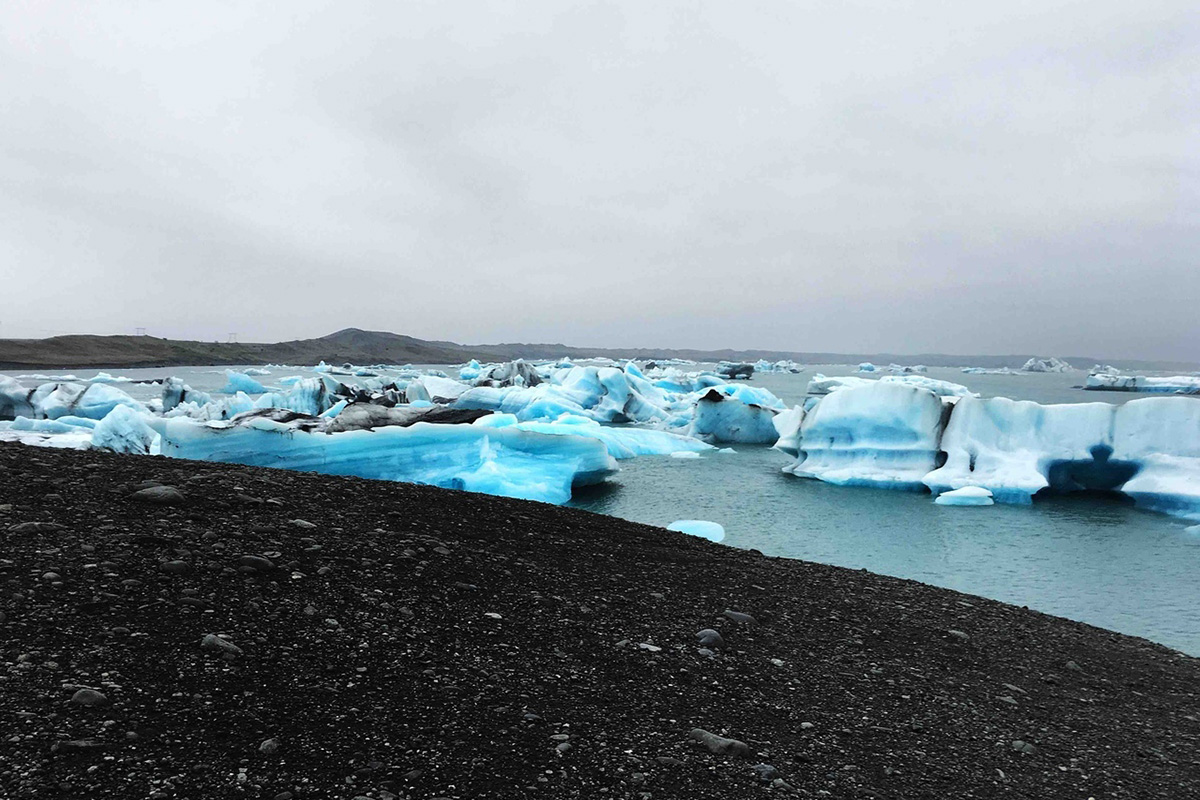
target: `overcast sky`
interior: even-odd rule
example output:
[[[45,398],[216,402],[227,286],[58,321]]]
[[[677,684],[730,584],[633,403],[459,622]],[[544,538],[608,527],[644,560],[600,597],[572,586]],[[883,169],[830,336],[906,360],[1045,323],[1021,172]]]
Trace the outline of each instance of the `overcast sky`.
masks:
[[[275,340],[315,336],[350,326],[465,342],[550,341],[593,346],[756,347],[794,350],[1045,354],[1200,359],[1200,12],[1195,1],[976,2],[519,2],[56,3],[15,1],[0,6],[0,337],[135,331],[177,338]]]

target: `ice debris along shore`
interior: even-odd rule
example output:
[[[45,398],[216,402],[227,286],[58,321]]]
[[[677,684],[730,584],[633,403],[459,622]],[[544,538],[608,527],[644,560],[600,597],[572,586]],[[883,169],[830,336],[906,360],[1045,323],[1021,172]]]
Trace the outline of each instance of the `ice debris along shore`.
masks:
[[[773,419],[787,408],[769,391],[702,371],[684,372],[672,365],[641,369],[631,362],[619,367],[572,364],[569,360],[540,365],[519,361],[487,365],[472,361],[460,368],[456,379],[437,369],[317,365],[308,375],[281,376],[265,386],[256,379],[272,374],[267,370],[225,371],[225,387],[213,394],[196,391],[177,378],[163,380],[161,398],[142,404],[118,389],[102,384],[46,383],[29,389],[11,378],[0,377],[0,421],[0,438],[48,447],[90,448],[423,483],[554,503],[567,502],[573,488],[603,481],[618,471],[616,460],[644,456],[697,457],[723,443],[773,443],[778,437]]]
[[[941,396],[928,388],[883,381],[841,387],[809,402],[803,410],[778,416],[780,435],[776,448],[796,458],[784,471],[836,484],[930,491],[937,495],[969,487],[988,490],[999,503],[1030,503],[1038,492],[1108,491],[1127,495],[1143,508],[1200,519],[1200,402],[1190,397],[1139,398],[1119,406],[1103,403],[1047,405],[1004,398],[981,399],[974,396]]]

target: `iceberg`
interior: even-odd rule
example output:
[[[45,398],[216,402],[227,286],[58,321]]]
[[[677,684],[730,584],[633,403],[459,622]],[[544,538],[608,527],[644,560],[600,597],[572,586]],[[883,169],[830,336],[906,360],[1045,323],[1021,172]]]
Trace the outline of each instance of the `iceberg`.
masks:
[[[122,406],[114,409],[95,425],[91,435],[90,445],[94,448],[108,450],[119,453],[151,455],[159,455],[161,436],[148,424],[146,415],[127,407]]]
[[[421,422],[408,426],[326,433],[322,428],[326,420],[279,410],[266,410],[237,417],[232,421],[203,423],[184,418],[150,418],[150,423],[161,436],[161,453],[171,457],[262,466],[417,483],[560,504],[569,500],[572,488],[601,482],[618,470],[603,442],[580,436],[551,436],[508,427],[490,427],[482,425],[441,425]]]
[[[810,406],[778,415],[776,449],[796,457],[783,471],[832,483],[907,489],[927,488],[939,497],[967,488],[972,495],[987,490],[996,502],[1027,504],[1040,492],[1096,491],[1118,493],[1132,498],[1139,507],[1181,516],[1200,518],[1200,402],[1190,397],[1149,397],[1116,406],[1105,402],[1049,405],[1003,398],[940,397],[928,389],[880,380],[864,386],[850,386],[813,400]]]
[[[169,412],[185,402],[189,402],[202,405],[212,402],[211,396],[203,392],[197,392],[177,377],[168,377],[163,381],[162,402],[162,412]]]
[[[100,420],[119,405],[141,411],[146,407],[121,390],[106,384],[92,384],[61,383],[41,385],[28,395],[33,417],[52,419],[68,415]]]
[[[728,379],[750,379],[753,375],[755,368],[752,364],[741,362],[730,362],[722,361],[717,366],[717,373],[721,376]]]
[[[268,376],[272,374],[270,370],[263,368],[248,368],[243,371],[244,375],[255,377]]]
[[[8,376],[0,375],[0,420],[12,420],[18,417],[34,417],[34,407],[32,401],[33,390],[27,389],[16,380]]]
[[[247,374],[227,369],[225,372],[227,379],[226,385],[220,391],[226,394],[234,394],[240,391],[249,394],[261,394],[267,391],[266,387]]]
[[[1047,359],[1041,359],[1033,357],[1025,362],[1021,369],[1026,372],[1049,373],[1064,373],[1073,371],[1074,369],[1069,363],[1056,357],[1052,357]]]
[[[773,421],[778,411],[758,403],[743,401],[736,392],[730,393],[722,392],[718,387],[708,390],[696,403],[694,415],[688,431],[690,435],[710,442],[729,443],[773,443],[779,438]]]
[[[254,403],[255,408],[273,408],[289,410],[294,412],[316,416],[330,409],[335,401],[335,393],[341,385],[331,379],[327,385],[325,379],[318,377],[302,379],[293,383],[286,392],[272,392],[261,395]]]
[[[619,460],[642,456],[666,455],[676,457],[697,457],[700,452],[714,450],[713,446],[699,440],[665,431],[625,426],[606,426],[586,417],[566,413],[554,421],[519,421],[515,416],[506,414],[493,414],[478,420],[477,425],[489,427],[503,427],[512,426],[525,431],[549,435],[561,435],[580,436],[597,440],[603,443],[611,456]]]
[[[881,383],[893,383],[924,388],[942,397],[955,397],[978,396],[966,387],[952,382],[927,377],[917,374],[885,375],[877,380],[850,376],[828,377],[818,373],[809,382],[807,389],[808,395],[823,395],[849,387],[858,387]]]
[[[880,369],[871,362],[864,362],[859,364],[856,371],[860,373],[875,373]]]
[[[926,476],[925,482],[933,492],[939,493],[968,486],[981,486],[990,490],[999,502],[1030,504],[1034,494],[1055,484],[1060,491],[1087,480],[1082,474],[1076,481],[1071,477],[1069,464],[1085,465],[1093,461],[1093,453],[1105,448],[1111,453],[1111,430],[1114,407],[1105,403],[1043,405],[1030,401],[1016,401],[1005,398],[978,399],[964,397],[954,408],[940,446],[946,455],[946,463]]]
[[[459,379],[465,381],[473,381],[479,377],[483,370],[482,366],[478,360],[471,359],[468,363],[462,366],[459,371]]]
[[[725,529],[719,524],[714,522],[702,520],[679,520],[668,524],[667,530],[685,533],[703,538],[713,542],[722,542],[725,536]]]
[[[990,506],[994,504],[992,493],[985,488],[974,486],[968,486],[938,495],[935,499],[935,504],[949,506]]]
[[[1138,507],[1200,520],[1200,400],[1187,397],[1157,397],[1133,400],[1115,409],[1112,433],[1112,453],[1106,460],[1117,465],[1136,465],[1136,473],[1119,487],[1122,494],[1133,498]]]
[[[792,474],[836,484],[919,490],[924,490],[923,478],[936,466],[943,423],[943,403],[939,397],[927,389],[880,381],[864,386],[847,387],[826,396],[804,416],[796,462],[784,470]]]
[[[753,366],[755,372],[762,373],[799,373],[804,371],[804,367],[791,360],[781,360],[774,362],[770,362],[760,358]]]
[[[1089,374],[1084,386],[1084,390],[1101,391],[1119,391],[1145,393],[1186,394],[1200,394],[1200,377],[1191,376],[1150,377],[1138,375],[1125,375],[1109,372]]]
[[[135,379],[121,376],[114,376],[104,372],[99,372],[94,376],[85,380],[89,383],[132,383]]]

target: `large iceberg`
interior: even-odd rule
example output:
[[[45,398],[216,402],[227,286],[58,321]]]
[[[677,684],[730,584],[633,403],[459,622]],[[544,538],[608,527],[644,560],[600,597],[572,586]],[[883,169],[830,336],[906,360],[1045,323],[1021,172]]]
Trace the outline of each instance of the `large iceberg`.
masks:
[[[145,410],[145,406],[121,390],[107,384],[49,383],[41,385],[32,390],[27,390],[11,379],[0,379],[0,419],[9,416],[27,416],[32,418],[55,419],[65,416],[73,416],[99,420],[119,405],[138,410]]]
[[[923,486],[939,495],[973,486],[991,493],[997,502],[1028,503],[1040,492],[1106,491],[1131,496],[1140,507],[1200,518],[1200,401],[1186,397],[1160,397],[1135,400],[1120,406],[1102,403],[1048,405],[1004,398],[940,397],[926,389],[881,381],[844,388],[814,400],[809,409],[779,415],[777,449],[795,456],[795,462],[784,468],[787,472],[838,484],[917,489]]]
[[[203,423],[184,418],[146,418],[161,436],[161,453],[173,457],[271,467],[419,483],[553,503],[568,501],[572,487],[599,483],[617,471],[616,464],[601,441],[580,436],[554,436],[521,430],[514,426],[442,425],[422,422],[407,426],[328,433],[322,430],[324,419],[277,411],[244,415],[232,421]]]
[[[1026,372],[1051,373],[1064,373],[1072,371],[1074,368],[1067,362],[1056,357],[1051,357],[1047,359],[1041,359],[1032,357],[1025,362],[1021,369]]]
[[[1092,463],[1097,447],[1111,451],[1111,434],[1114,406],[1104,403],[1049,405],[1003,398],[982,399],[965,398],[956,403],[941,441],[941,449],[946,455],[945,464],[927,475],[924,482],[935,494],[970,486],[988,488],[999,502],[1028,503],[1037,492],[1050,487],[1053,478],[1061,489],[1076,485],[1062,465]]]
[[[943,417],[943,403],[939,397],[927,389],[880,381],[864,386],[847,387],[826,396],[803,417],[797,461],[786,469],[797,476],[817,478],[828,483],[920,490],[924,488],[922,480],[937,464]]]
[[[1150,377],[1138,375],[1123,375],[1110,372],[1089,374],[1084,387],[1087,390],[1122,391],[1144,393],[1189,394],[1200,394],[1200,376],[1190,376]]]

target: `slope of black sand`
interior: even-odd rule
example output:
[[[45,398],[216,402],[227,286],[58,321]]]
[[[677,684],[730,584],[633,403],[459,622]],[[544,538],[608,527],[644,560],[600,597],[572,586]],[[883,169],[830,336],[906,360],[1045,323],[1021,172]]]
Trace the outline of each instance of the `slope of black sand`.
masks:
[[[867,573],[772,558],[584,512],[421,487],[144,457],[52,451],[0,445],[0,797],[30,798],[494,798],[998,797],[1200,797],[1200,662],[1157,645],[987,600]],[[688,736],[697,727],[747,742],[750,756],[715,755]],[[130,496],[147,479],[180,487],[183,505],[155,505]],[[696,632],[718,628],[726,645],[707,656],[697,647]],[[221,634],[242,651],[224,655],[200,646],[207,634]],[[99,707],[73,701],[82,687],[105,696]],[[753,766],[773,766],[783,783],[759,780]],[[733,622],[725,609],[751,614],[758,622]]]

